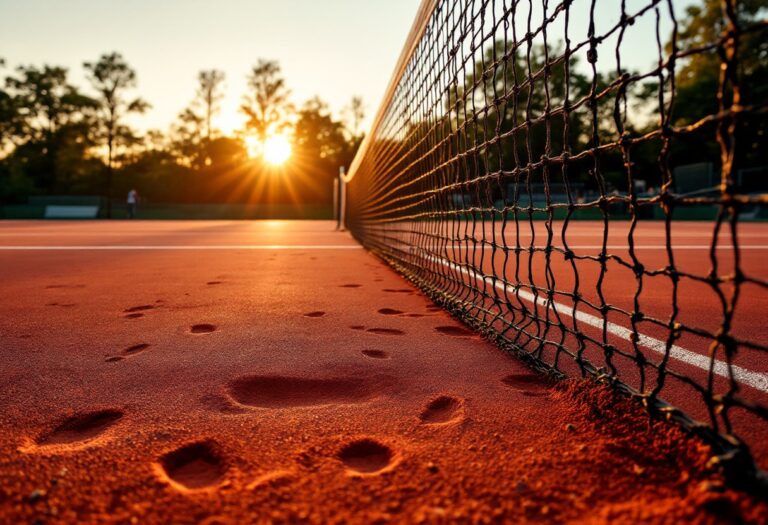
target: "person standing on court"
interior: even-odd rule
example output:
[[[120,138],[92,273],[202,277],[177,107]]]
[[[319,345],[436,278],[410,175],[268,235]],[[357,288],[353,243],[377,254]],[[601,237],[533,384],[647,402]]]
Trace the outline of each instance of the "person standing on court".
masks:
[[[128,219],[135,219],[136,208],[138,199],[138,194],[136,190],[132,188],[128,193],[127,197],[127,201]]]

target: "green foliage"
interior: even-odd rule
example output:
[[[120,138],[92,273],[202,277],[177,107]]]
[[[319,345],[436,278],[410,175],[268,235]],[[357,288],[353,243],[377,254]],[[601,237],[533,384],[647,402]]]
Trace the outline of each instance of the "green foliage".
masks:
[[[89,162],[87,155],[88,150],[93,144],[91,130],[96,103],[67,82],[67,69],[47,66],[40,68],[29,66],[18,67],[15,76],[8,76],[5,80],[5,89],[0,96],[0,111],[5,115],[2,128],[6,139],[17,145],[6,160],[6,197],[37,188],[53,191],[74,186],[85,176]]]
[[[150,107],[148,103],[140,98],[129,100],[125,93],[136,86],[136,74],[119,53],[114,52],[110,54],[103,54],[97,62],[85,62],[83,66],[87,72],[92,86],[97,93],[98,110],[95,129],[96,137],[107,146],[107,164],[111,169],[115,154],[115,149],[119,146],[130,146],[136,143],[136,137],[133,131],[129,127],[121,124],[126,114],[133,113],[142,113]]]
[[[349,166],[359,144],[353,136],[349,141],[345,135],[345,127],[343,123],[333,119],[327,106],[323,101],[316,97],[305,103],[298,113],[294,129],[294,154],[297,160],[293,169],[300,172],[298,178],[312,182],[310,186],[316,194],[313,200],[328,201],[332,199],[333,180],[337,175],[339,166]]]
[[[176,121],[171,128],[171,135],[170,150],[176,157],[181,165],[199,167],[204,163],[202,151],[203,132],[204,118],[198,114],[190,107],[183,110],[178,116]]]
[[[220,101],[223,97],[222,86],[225,76],[221,71],[215,70],[199,71],[198,78],[198,86],[195,98],[188,107],[179,114],[171,129],[170,147],[179,162],[187,166],[199,168],[211,164],[211,159],[206,153],[207,147],[217,132],[212,123],[213,116],[218,113]]]
[[[22,204],[28,195],[102,195],[120,198],[133,188],[138,190],[144,203],[213,203],[328,204],[332,201],[331,188],[339,167],[350,163],[361,140],[360,125],[364,116],[362,99],[354,99],[345,113],[349,119],[345,123],[333,117],[326,104],[316,97],[297,110],[289,103],[289,93],[276,62],[260,60],[251,73],[242,111],[249,117],[244,130],[232,137],[221,136],[216,127],[216,117],[223,94],[224,74],[216,70],[200,71],[195,98],[181,112],[167,134],[153,129],[142,136],[125,123],[127,114],[144,112],[150,106],[131,92],[137,87],[136,73],[119,53],[110,53],[83,65],[93,93],[91,98],[69,83],[66,68],[25,66],[17,68],[0,87],[0,155],[0,202]],[[259,157],[250,157],[242,137],[265,137],[278,131],[290,135],[294,151],[290,162],[279,168],[266,166]]]
[[[365,107],[363,99],[358,96],[353,96],[349,104],[344,109],[344,114],[346,122],[346,128],[353,138],[361,137],[362,132],[361,128],[362,122],[365,116]]]
[[[219,104],[223,96],[221,91],[225,77],[224,73],[215,69],[213,70],[201,71],[198,76],[198,88],[196,101],[203,106],[203,112],[205,120],[205,136],[207,141],[210,141],[213,135],[212,122],[212,117],[219,111]]]
[[[290,91],[286,88],[284,79],[282,78],[280,68],[277,62],[262,59],[253,67],[248,79],[248,87],[251,91],[244,96],[241,110],[248,118],[246,125],[249,131],[253,133],[262,141],[266,138],[267,134],[283,131],[288,125],[288,115],[292,108],[288,101]]]
[[[590,145],[592,140],[589,109],[583,105],[569,112],[550,116],[555,109],[563,107],[567,98],[571,105],[587,96],[592,88],[589,79],[578,71],[577,57],[571,57],[567,67],[564,61],[552,63],[551,57],[562,56],[563,50],[559,47],[536,45],[528,47],[513,47],[511,42],[498,40],[486,49],[482,60],[478,60],[473,74],[467,76],[463,83],[454,85],[448,103],[451,117],[450,128],[459,131],[460,148],[470,149],[474,152],[463,167],[466,179],[472,179],[482,172],[513,171],[515,180],[527,180],[542,183],[543,173],[518,169],[536,163],[544,156],[556,156],[565,151],[579,151]],[[600,123],[611,122],[613,107],[604,102],[598,108]],[[488,112],[483,112],[481,119],[474,113],[491,101],[495,101]],[[572,179],[587,178],[587,172],[585,168],[579,173],[571,173]],[[488,141],[495,135],[502,135],[502,139],[489,146]],[[606,89],[605,82],[598,76],[597,90]],[[502,198],[502,189],[494,188],[495,199]],[[488,72],[488,64],[499,64]]]
[[[19,203],[29,194],[111,194],[122,195],[134,186],[146,202],[214,203],[219,202],[330,202],[332,182],[341,166],[349,166],[362,139],[363,102],[356,96],[344,110],[344,120],[336,119],[320,99],[311,99],[297,109],[290,103],[290,93],[277,61],[259,60],[251,70],[241,109],[247,120],[244,129],[233,137],[220,136],[215,121],[223,94],[224,73],[214,69],[199,72],[195,97],[180,113],[168,133],[152,130],[142,137],[125,123],[127,114],[145,112],[150,106],[132,93],[137,86],[136,73],[119,53],[110,53],[83,64],[94,96],[88,96],[69,82],[67,69],[49,65],[16,67],[0,84],[0,200]],[[436,130],[455,139],[451,146],[464,153],[461,166],[451,176],[468,179],[484,173],[512,173],[505,181],[541,183],[546,176],[543,168],[519,170],[546,157],[588,150],[602,144],[616,144],[623,135],[635,138],[659,128],[659,99],[669,108],[674,84],[671,124],[676,127],[698,126],[695,132],[673,137],[669,160],[672,165],[719,160],[720,148],[715,139],[715,126],[701,120],[719,112],[720,53],[727,52],[727,44],[725,20],[719,0],[704,0],[689,7],[679,22],[674,42],[670,35],[665,55],[676,54],[674,79],[665,68],[662,76],[648,76],[630,83],[628,91],[608,73],[587,76],[573,54],[565,64],[562,44],[519,46],[500,40],[490,44],[466,78],[458,74],[445,99],[447,117],[436,121],[414,121],[404,139],[408,144],[390,148],[407,152],[401,162],[417,161],[421,141]],[[768,0],[742,0],[734,4],[739,28],[737,90],[729,82],[722,93],[722,104],[729,107],[738,92],[740,106],[765,108],[768,97],[768,41],[763,30],[744,30],[766,18]],[[630,179],[619,147],[596,155],[602,177],[595,176],[592,159],[568,163],[567,178],[590,189],[626,190]],[[736,166],[768,166],[768,148],[764,147],[768,123],[763,114],[749,110],[738,117],[736,132]],[[275,169],[248,155],[244,138],[264,139],[275,132],[291,135],[294,155],[286,165]],[[661,181],[661,138],[635,144],[629,151],[629,164],[633,177],[656,187]],[[546,175],[551,182],[562,182],[560,167],[550,167]],[[488,183],[495,199],[502,199],[507,188]],[[592,93],[597,117],[593,122]],[[686,53],[704,47],[706,52]]]
[[[306,102],[298,112],[294,135],[294,143],[297,150],[302,154],[313,158],[326,159],[338,166],[346,146],[343,123],[333,120],[326,104],[316,97]]]
[[[565,61],[562,45],[525,44],[515,47],[514,42],[495,41],[476,59],[473,74],[456,77],[445,102],[448,119],[438,124],[455,137],[454,147],[465,153],[455,182],[470,180],[482,174],[504,172],[516,188],[522,183],[563,182],[560,166],[545,173],[540,162],[542,158],[589,150],[601,145],[615,145],[594,155],[600,167],[598,176],[590,159],[568,163],[568,181],[579,182],[592,191],[627,191],[631,180],[645,180],[652,188],[662,183],[662,138],[642,140],[627,150],[626,159],[618,145],[623,137],[638,138],[661,127],[659,101],[664,100],[663,113],[671,111],[671,124],[679,129],[690,125],[691,131],[674,136],[668,158],[671,167],[700,162],[720,163],[720,146],[715,139],[717,122],[706,122],[720,112],[721,64],[731,45],[727,21],[720,0],[704,0],[699,4],[689,6],[666,47],[674,77],[664,67],[661,78],[624,70],[621,76],[605,72],[586,75],[573,54]],[[765,108],[768,101],[768,41],[763,30],[756,29],[768,13],[768,0],[748,0],[735,3],[735,24],[740,28],[738,46],[734,51],[737,67],[734,78],[726,80],[721,102],[725,109],[736,102],[737,85],[740,107],[749,109],[738,117],[735,133],[737,168],[768,165],[768,150],[765,146],[768,122],[756,108]],[[407,140],[415,144],[431,130],[427,123],[414,123]],[[504,187],[489,188],[495,199],[502,199]]]
[[[707,52],[690,55],[682,60],[675,81],[676,91],[672,119],[674,126],[691,126],[720,111],[718,98],[721,70],[721,51],[716,47]],[[737,53],[737,76],[741,106],[764,106],[768,100],[768,42],[763,31],[743,31],[739,39]],[[713,42],[726,42],[726,21],[719,0],[706,0],[700,5],[689,6],[676,40],[667,43],[668,52],[675,48],[683,50],[703,47]],[[768,164],[768,152],[765,147],[765,139],[768,128],[765,117],[753,113],[741,118],[736,129],[735,139],[738,145],[735,165],[742,167],[756,166]],[[715,124],[703,125],[696,133],[673,142],[672,158],[679,163],[710,161],[717,165],[720,161],[720,148],[714,139],[715,133]],[[768,0],[744,0],[735,3],[736,24],[743,30],[761,22],[768,8]],[[723,92],[723,103],[726,108],[735,102],[733,86],[728,81]],[[669,91],[670,84],[664,87]]]
[[[67,82],[67,70],[59,67],[51,67],[46,65],[41,68],[30,66],[17,67],[17,77],[6,77],[6,89],[13,94],[16,113],[14,135],[23,141],[28,140],[39,141],[50,137],[64,126],[83,121],[91,117],[92,111],[96,106],[95,101],[85,96]]]

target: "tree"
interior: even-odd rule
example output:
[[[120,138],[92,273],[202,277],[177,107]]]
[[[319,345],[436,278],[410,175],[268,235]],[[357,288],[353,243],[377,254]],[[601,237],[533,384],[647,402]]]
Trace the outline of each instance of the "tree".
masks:
[[[306,102],[298,113],[294,129],[294,144],[297,161],[297,174],[304,183],[305,193],[328,202],[332,199],[332,186],[340,165],[348,166],[353,157],[357,141],[354,137],[349,142],[345,135],[343,123],[334,119],[325,103],[316,97]]]
[[[346,126],[352,137],[356,139],[362,135],[361,125],[363,120],[365,117],[365,107],[362,97],[357,96],[353,96],[349,104],[344,109],[344,114],[346,122]]]
[[[216,70],[201,71],[198,75],[198,87],[195,98],[190,105],[179,114],[171,130],[173,137],[171,141],[173,152],[181,162],[187,166],[194,167],[198,169],[205,165],[209,165],[211,160],[209,151],[214,132],[212,124],[212,117],[219,111],[219,102],[223,97],[221,89],[225,74]]]
[[[510,200],[518,199],[514,191],[528,191],[528,183],[541,183],[545,179],[543,170],[522,169],[538,162],[544,154],[554,156],[566,151],[577,151],[591,139],[588,132],[591,128],[589,111],[585,106],[569,113],[567,137],[565,119],[559,115],[548,120],[543,118],[545,114],[563,106],[567,97],[571,105],[589,92],[590,83],[586,76],[578,72],[578,58],[572,55],[567,61],[553,62],[551,58],[564,55],[560,45],[532,44],[529,48],[499,39],[485,47],[483,59],[476,62],[474,71],[465,78],[455,78],[446,101],[447,121],[440,124],[453,132],[454,147],[461,152],[467,152],[462,169],[455,174],[468,181],[484,173],[516,170],[515,176],[507,180],[512,183],[493,185],[493,200],[502,199],[507,188],[511,191]],[[428,126],[420,122],[414,124],[413,137],[420,137],[430,132]],[[492,135],[503,135],[504,139],[488,143]],[[488,64],[497,64],[491,73],[487,72]],[[581,176],[586,176],[587,170],[581,170]],[[487,101],[497,101],[493,106]],[[479,111],[487,106],[488,111]]]
[[[676,95],[672,116],[675,126],[690,125],[719,111],[718,96],[721,68],[721,56],[715,51],[696,53],[685,59],[676,76]],[[739,106],[764,106],[768,97],[768,44],[763,31],[744,31],[739,37],[738,60]],[[689,6],[686,11],[686,18],[682,21],[676,44],[679,49],[694,49],[720,40],[727,28],[721,2],[717,0],[705,0],[702,4]],[[768,124],[763,116],[753,113],[745,114],[740,117],[736,131],[737,154],[736,165],[765,165],[768,161],[768,154],[763,142],[768,130]],[[768,0],[741,0],[734,5],[737,24],[742,30],[761,23],[768,8]],[[677,150],[682,160],[693,162],[701,161],[701,140],[697,139],[688,144],[685,152]],[[728,84],[725,89],[723,102],[727,108],[734,99],[733,89]],[[719,157],[719,149],[713,141],[709,141],[707,147],[711,159]],[[672,45],[671,41],[666,45],[670,52]]]
[[[6,147],[6,144],[10,141],[13,134],[14,123],[16,118],[17,112],[13,98],[7,92],[0,88],[0,155]]]
[[[204,119],[194,111],[193,107],[188,107],[181,111],[171,129],[171,150],[181,164],[186,166],[199,168],[203,164],[201,143],[203,136],[203,129]]]
[[[212,137],[212,116],[216,114],[219,110],[219,103],[223,96],[221,90],[225,76],[223,72],[214,69],[201,71],[198,75],[198,85],[197,98],[202,104],[204,109],[205,121],[205,134],[206,142],[210,142]]]
[[[15,101],[11,95],[0,86],[0,156],[3,154],[12,137],[17,115],[17,109]],[[0,67],[4,67],[5,63],[4,59],[0,57]]]
[[[166,149],[167,143],[166,137],[160,129],[150,129],[145,133],[144,140],[144,151],[162,151]]]
[[[30,65],[17,68],[18,76],[6,78],[6,88],[14,94],[18,112],[16,122],[16,135],[23,140],[43,140],[52,136],[64,125],[84,118],[84,110],[92,108],[96,105],[93,100],[83,95],[73,86],[67,82],[67,69],[60,67],[46,66],[39,68]]]
[[[107,207],[107,218],[111,217],[112,182],[114,165],[115,149],[121,143],[129,143],[135,138],[130,128],[122,124],[123,117],[129,113],[143,113],[150,105],[139,98],[128,101],[125,92],[136,86],[136,74],[119,53],[103,54],[97,62],[84,62],[84,67],[88,73],[90,82],[98,94],[99,111],[98,126],[99,137],[105,144],[107,148],[107,178],[106,185]]]
[[[73,176],[81,170],[88,149],[92,144],[90,137],[90,129],[95,102],[82,94],[67,81],[67,72],[65,68],[46,65],[40,68],[33,66],[21,66],[16,69],[16,75],[7,77],[5,83],[6,91],[0,93],[0,113],[4,114],[2,130],[4,140],[11,140],[17,147],[13,154],[13,161],[19,164],[17,168],[33,181],[40,190],[49,191],[71,184]]]
[[[251,92],[244,97],[241,111],[249,118],[245,125],[263,142],[269,134],[281,131],[288,126],[288,113],[292,109],[288,101],[289,91],[285,86],[284,80],[281,76],[280,68],[277,62],[260,59],[248,78],[248,86]]]
[[[338,156],[343,149],[346,143],[343,132],[344,128],[342,123],[334,120],[329,111],[327,104],[318,97],[314,97],[306,102],[298,113],[294,131],[294,143],[298,149],[319,158],[336,161]]]

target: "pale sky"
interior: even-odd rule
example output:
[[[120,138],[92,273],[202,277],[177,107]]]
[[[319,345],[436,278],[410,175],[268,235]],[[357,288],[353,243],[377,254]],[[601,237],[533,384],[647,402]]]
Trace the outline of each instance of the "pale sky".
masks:
[[[217,125],[227,133],[242,122],[238,110],[242,96],[246,90],[246,75],[259,58],[274,59],[280,63],[294,103],[299,104],[316,94],[328,102],[336,114],[355,94],[364,97],[369,121],[378,107],[416,13],[420,0],[83,0],[0,0],[0,56],[6,60],[6,68],[0,72],[3,78],[17,65],[59,65],[69,68],[71,82],[88,90],[81,62],[96,60],[104,52],[119,51],[138,74],[138,88],[135,92],[153,105],[146,114],[132,118],[132,123],[140,129],[167,129],[176,116],[194,98],[197,72],[202,69],[220,68],[226,75],[226,93]]]
[[[259,58],[278,60],[295,104],[299,105],[316,94],[326,101],[337,116],[355,94],[363,97],[367,109],[366,128],[381,101],[421,0],[15,0],[0,0],[0,56],[6,60],[6,69],[0,72],[2,78],[18,65],[60,65],[70,69],[70,81],[88,91],[82,67],[84,61],[96,61],[101,54],[118,50],[138,73],[138,89],[134,91],[153,106],[146,114],[133,117],[130,122],[139,129],[159,129],[165,132],[181,110],[193,100],[198,70],[215,68],[226,72],[226,93],[221,112],[214,124],[226,133],[241,127],[240,102],[246,90],[246,75]],[[649,13],[627,31],[622,48],[623,66],[645,70],[658,60],[654,36],[654,15]],[[580,41],[586,40],[591,0],[575,0],[572,9],[572,39]],[[616,0],[597,0],[596,23],[606,29],[617,22],[621,4]],[[601,52],[598,70],[616,68],[612,53]],[[664,4],[660,9],[664,40],[672,26]],[[627,0],[628,11],[648,5],[648,0]],[[685,6],[695,0],[675,1],[679,20]],[[605,42],[608,52],[616,44]],[[549,30],[557,34],[556,25]]]

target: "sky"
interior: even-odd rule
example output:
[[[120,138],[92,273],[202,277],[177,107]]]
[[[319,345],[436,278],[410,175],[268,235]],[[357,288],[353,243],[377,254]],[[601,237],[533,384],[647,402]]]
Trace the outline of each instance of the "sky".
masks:
[[[248,73],[259,59],[278,60],[296,106],[316,95],[328,102],[337,117],[353,96],[362,96],[367,109],[366,129],[379,106],[421,0],[197,0],[0,0],[0,56],[7,61],[3,77],[18,65],[57,65],[69,68],[72,83],[87,88],[82,62],[97,60],[101,54],[118,50],[139,74],[136,93],[153,105],[145,115],[131,117],[130,123],[140,129],[167,130],[180,111],[189,105],[195,94],[197,72],[213,68],[226,72],[225,97],[215,125],[227,133],[242,126],[243,118],[239,111]],[[645,70],[657,60],[652,12],[628,30],[622,50],[623,66]],[[591,0],[575,0],[572,9],[572,39],[580,41],[586,40]],[[597,0],[596,23],[607,28],[616,23],[620,12],[618,0]],[[616,68],[612,53],[600,53],[599,70]],[[626,0],[629,12],[648,4],[648,0]],[[665,36],[671,27],[670,17],[662,8],[661,23]],[[674,3],[678,15],[692,0]],[[521,24],[527,16],[517,16]]]
[[[69,68],[71,81],[78,86],[88,86],[82,67],[83,61],[95,61],[103,53],[118,51],[137,72],[138,86],[135,92],[153,106],[146,114],[132,117],[131,121],[137,128],[167,130],[177,115],[194,97],[198,70],[215,68],[224,71],[226,92],[217,124],[226,133],[239,126],[243,119],[238,110],[246,87],[246,75],[260,58],[278,60],[295,105],[317,95],[326,101],[337,115],[353,96],[362,96],[370,122],[386,88],[421,0],[140,0],[0,0],[0,56],[6,60],[6,69],[0,71],[3,78],[17,65],[59,65]]]

